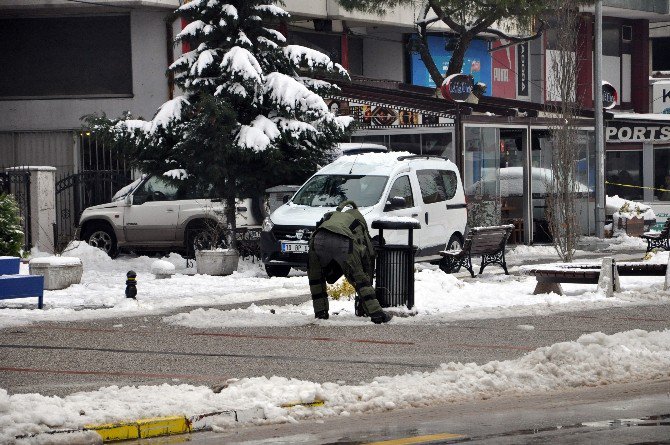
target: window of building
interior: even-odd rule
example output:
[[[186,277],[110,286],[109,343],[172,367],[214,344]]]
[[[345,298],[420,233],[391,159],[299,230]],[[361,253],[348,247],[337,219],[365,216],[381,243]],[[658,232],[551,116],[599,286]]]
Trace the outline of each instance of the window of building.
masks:
[[[606,164],[605,168],[606,182],[605,188],[607,196],[612,196],[617,195],[622,198],[632,200],[643,200],[642,167],[642,160],[643,162],[642,150],[623,150],[619,151],[606,151]]]
[[[18,98],[92,96],[115,97],[132,95],[132,77],[130,19],[128,15],[111,16],[40,18],[22,18],[0,19],[0,98]]]
[[[654,199],[662,201],[670,201],[670,147],[666,147],[662,148],[658,148],[654,150],[654,189]]]
[[[652,45],[652,71],[670,71],[670,57],[666,56],[670,53],[670,37],[666,37],[664,38],[657,38],[651,39]]]
[[[409,177],[405,175],[398,178],[395,181],[389,192],[388,198],[399,197],[404,198],[406,205],[402,208],[409,208],[414,206],[413,195]]]

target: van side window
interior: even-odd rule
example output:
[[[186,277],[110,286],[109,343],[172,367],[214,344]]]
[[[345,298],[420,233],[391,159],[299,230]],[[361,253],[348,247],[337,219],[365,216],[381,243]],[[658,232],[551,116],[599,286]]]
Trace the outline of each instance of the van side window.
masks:
[[[440,170],[440,172],[444,185],[446,193],[446,199],[449,200],[453,198],[456,194],[457,188],[458,183],[456,173],[452,171],[444,170]]]
[[[409,178],[406,174],[405,176],[398,177],[394,182],[389,192],[388,197],[389,200],[394,197],[401,197],[405,199],[406,204],[404,208],[409,208],[414,206],[413,198],[413,194]]]
[[[417,170],[417,178],[419,182],[423,203],[428,204],[440,202],[448,200],[443,179],[440,171],[432,169],[428,169],[426,170]]]

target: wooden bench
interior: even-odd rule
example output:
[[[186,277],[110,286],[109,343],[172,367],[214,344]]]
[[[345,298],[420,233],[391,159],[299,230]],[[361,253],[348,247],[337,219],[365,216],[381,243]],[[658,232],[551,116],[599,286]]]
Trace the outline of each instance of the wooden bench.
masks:
[[[655,248],[661,248],[667,251],[670,250],[670,218],[668,218],[665,223],[660,233],[650,232],[646,232],[639,236],[647,241],[647,252],[649,252]]]
[[[515,225],[510,224],[501,226],[479,227],[473,228],[469,231],[462,248],[459,250],[447,251],[441,251],[442,259],[440,263],[440,267],[444,272],[449,273],[455,272],[459,270],[461,266],[466,268],[470,273],[473,278],[475,276],[472,265],[472,256],[481,255],[482,259],[479,274],[481,274],[486,266],[492,264],[499,264],[503,269],[505,274],[509,275],[506,265],[505,254],[505,249],[507,241]]]
[[[40,275],[15,275],[0,275],[0,300],[7,299],[34,297],[38,297],[38,308],[43,309],[43,298],[44,276]]]
[[[548,293],[552,292],[563,295],[560,283],[595,284],[600,284],[601,274],[604,266],[596,264],[568,264],[532,267],[522,269],[523,273],[536,277],[537,283],[534,294]],[[619,291],[618,276],[667,276],[667,264],[651,263],[627,262],[617,263],[612,259],[612,278],[611,287],[612,291]],[[665,288],[668,284],[666,279]]]

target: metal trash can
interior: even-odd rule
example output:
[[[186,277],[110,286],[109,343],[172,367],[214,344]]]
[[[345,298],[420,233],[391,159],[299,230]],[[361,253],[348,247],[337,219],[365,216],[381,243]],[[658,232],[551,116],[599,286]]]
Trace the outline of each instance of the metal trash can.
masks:
[[[413,245],[413,230],[421,227],[419,221],[403,220],[388,220],[372,221],[371,228],[379,230],[379,244],[376,248],[377,256],[375,272],[376,276],[375,284],[376,296],[381,306],[385,308],[395,306],[406,305],[410,310],[414,305],[414,260],[417,246]],[[384,230],[408,230],[407,244],[385,244],[383,234]]]

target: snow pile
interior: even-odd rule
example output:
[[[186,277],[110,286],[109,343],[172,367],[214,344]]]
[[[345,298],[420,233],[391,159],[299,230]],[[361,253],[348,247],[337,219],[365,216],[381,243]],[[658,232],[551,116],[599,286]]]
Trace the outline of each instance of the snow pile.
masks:
[[[151,268],[151,273],[155,275],[159,274],[160,275],[174,274],[175,270],[175,265],[169,261],[163,260],[157,260],[152,263]]]
[[[18,435],[58,429],[76,429],[88,425],[159,416],[178,415],[192,416],[222,410],[262,407],[268,422],[276,423],[331,416],[387,411],[400,408],[419,407],[472,399],[553,391],[573,387],[602,385],[668,377],[670,373],[670,331],[653,331],[633,330],[612,335],[598,332],[581,336],[577,341],[560,343],[537,349],[515,360],[493,361],[480,365],[473,363],[445,363],[433,372],[415,372],[402,375],[378,377],[366,384],[350,385],[326,382],[322,384],[277,376],[248,378],[229,381],[227,387],[217,394],[207,387],[187,385],[169,385],[126,387],[111,386],[90,392],[82,392],[63,397],[48,397],[37,394],[18,394],[10,396],[0,388],[0,442],[8,442]],[[283,404],[313,402],[317,400],[325,401],[323,406],[313,408],[297,407],[292,409],[282,408]]]
[[[646,220],[655,220],[656,216],[651,207],[645,204],[621,198],[617,195],[606,197],[606,212],[613,214],[616,223],[617,216],[623,218],[629,219],[634,217],[637,218],[643,218]]]

